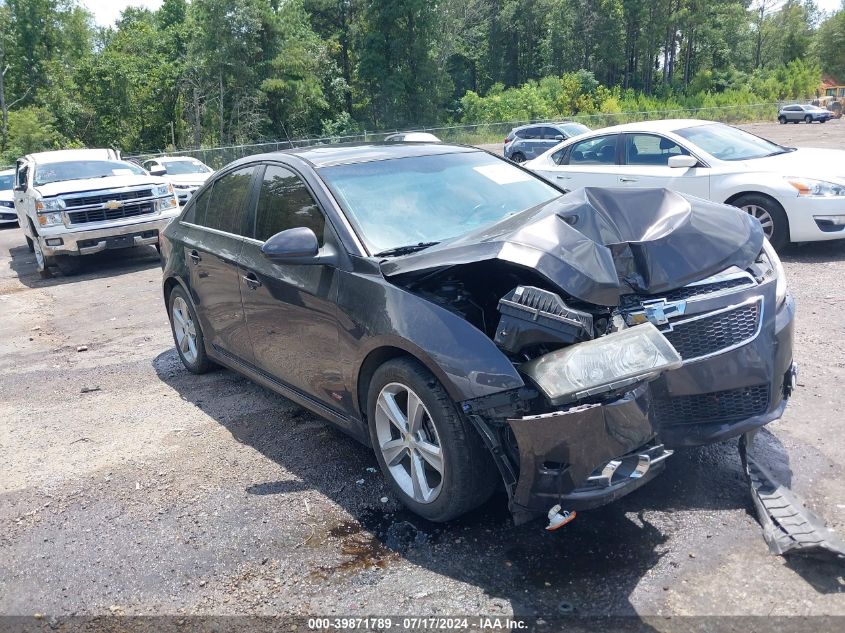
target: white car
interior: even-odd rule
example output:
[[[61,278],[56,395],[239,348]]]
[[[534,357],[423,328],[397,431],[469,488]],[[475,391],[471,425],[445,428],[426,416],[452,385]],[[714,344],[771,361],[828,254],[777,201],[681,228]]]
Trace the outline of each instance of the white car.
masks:
[[[8,170],[0,171],[0,226],[15,224],[19,221],[15,209],[13,193],[15,170]]]
[[[845,238],[845,151],[835,150],[785,147],[728,125],[700,120],[663,120],[620,125],[590,132],[565,141],[523,165],[566,190],[587,187],[667,188],[678,192],[740,207],[759,220],[769,240],[777,247],[787,243]]]
[[[196,158],[185,156],[165,156],[145,161],[142,166],[153,175],[163,177],[173,185],[181,206],[186,203],[197,189],[202,186],[214,170]]]
[[[440,143],[441,141],[438,137],[430,133],[422,132],[406,132],[402,133],[396,133],[385,137],[384,142],[407,142],[430,143]]]

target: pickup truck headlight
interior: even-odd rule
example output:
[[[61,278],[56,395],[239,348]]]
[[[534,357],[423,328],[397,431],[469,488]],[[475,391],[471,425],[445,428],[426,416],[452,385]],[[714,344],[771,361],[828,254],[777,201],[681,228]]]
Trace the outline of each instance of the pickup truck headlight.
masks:
[[[170,195],[173,195],[173,188],[172,184],[166,184],[164,185],[157,185],[154,190],[154,195],[158,197]]]
[[[172,195],[165,198],[162,198],[157,201],[158,209],[159,211],[163,211],[172,209],[178,207],[178,199]]]
[[[787,282],[784,268],[780,259],[774,248],[770,244],[768,239],[764,239],[763,248],[761,255],[761,259],[767,259],[771,270],[764,276],[764,280],[767,280],[774,276],[776,280],[776,305],[780,306],[786,298],[787,290]]]
[[[52,198],[54,199],[38,200],[36,203],[36,211],[39,212],[61,211],[65,209],[65,203],[63,199],[59,198]]]
[[[790,185],[798,191],[798,195],[802,197],[836,197],[845,196],[845,185],[825,181],[806,178],[794,177],[788,177],[787,180]]]
[[[682,363],[681,356],[653,324],[647,323],[629,328],[589,341],[575,344],[539,357],[522,365],[520,370],[534,381],[554,406],[621,388],[640,381],[656,377],[662,372],[680,367]]]

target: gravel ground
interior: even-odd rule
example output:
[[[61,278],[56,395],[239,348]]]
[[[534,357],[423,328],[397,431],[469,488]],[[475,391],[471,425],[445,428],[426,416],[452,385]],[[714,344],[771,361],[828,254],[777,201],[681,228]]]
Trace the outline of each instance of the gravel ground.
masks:
[[[0,391],[0,614],[331,614],[656,615],[845,615],[843,568],[816,561],[787,560],[769,554],[756,522],[734,443],[678,452],[654,482],[609,507],[584,513],[558,534],[545,533],[540,522],[513,527],[501,495],[473,515],[448,525],[434,526],[402,511],[382,481],[371,452],[296,405],[224,369],[200,377],[187,373],[177,360],[160,294],[160,268],[153,248],[92,256],[79,277],[41,280],[18,228],[0,230]],[[798,303],[796,359],[801,365],[801,385],[783,418],[758,436],[756,453],[837,530],[845,534],[845,437],[841,431],[845,372],[845,241],[795,247],[784,256],[787,274]],[[845,146],[845,120],[820,126],[748,126],[755,132],[795,145]]]

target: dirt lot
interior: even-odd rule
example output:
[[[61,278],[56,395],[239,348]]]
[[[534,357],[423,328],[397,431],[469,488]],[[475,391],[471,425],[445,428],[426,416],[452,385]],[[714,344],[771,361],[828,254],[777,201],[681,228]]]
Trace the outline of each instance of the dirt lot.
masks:
[[[432,526],[402,511],[384,485],[371,453],[300,407],[224,369],[199,377],[185,372],[175,354],[160,291],[160,270],[154,249],[92,257],[80,277],[40,280],[19,229],[0,230],[0,463],[0,614],[459,614],[772,615],[845,614],[843,567],[812,561],[786,560],[769,554],[755,519],[734,443],[675,453],[664,474],[645,488],[604,509],[581,513],[573,523],[552,536],[536,523],[513,528],[500,496],[469,518],[444,526]],[[798,303],[796,360],[801,364],[801,386],[784,416],[757,439],[757,453],[840,533],[845,534],[845,389],[845,242],[795,247],[784,256],[788,278]],[[819,126],[748,126],[754,131],[791,144],[845,147],[845,120]]]

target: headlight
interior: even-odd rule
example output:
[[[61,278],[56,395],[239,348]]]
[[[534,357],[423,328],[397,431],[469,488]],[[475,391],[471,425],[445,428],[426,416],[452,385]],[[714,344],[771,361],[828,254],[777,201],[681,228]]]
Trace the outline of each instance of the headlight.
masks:
[[[60,212],[39,212],[37,215],[39,225],[46,227],[50,226],[61,225],[63,224],[63,214]]]
[[[14,202],[12,201],[0,201],[0,206],[6,207],[9,208],[14,208]]]
[[[65,208],[65,203],[63,199],[59,198],[40,200],[36,202],[36,211],[40,212],[61,211]]]
[[[591,341],[579,343],[542,356],[522,365],[519,369],[536,383],[554,405],[569,402],[623,387],[639,381],[658,376],[662,372],[680,367],[682,363],[680,355],[652,323],[645,323]]]
[[[161,211],[172,209],[178,207],[178,201],[176,197],[172,195],[157,201],[158,210]]]
[[[166,184],[164,185],[159,185],[155,187],[154,192],[154,196],[165,196],[173,194],[173,186],[170,184]]]
[[[795,177],[788,177],[787,180],[790,185],[797,190],[799,196],[814,197],[832,197],[845,196],[845,185],[812,179]]]
[[[764,259],[768,259],[770,269],[764,276],[764,280],[767,280],[774,276],[776,280],[776,303],[778,307],[785,300],[787,292],[787,282],[784,269],[781,261],[778,255],[767,239],[764,239],[762,255]]]

